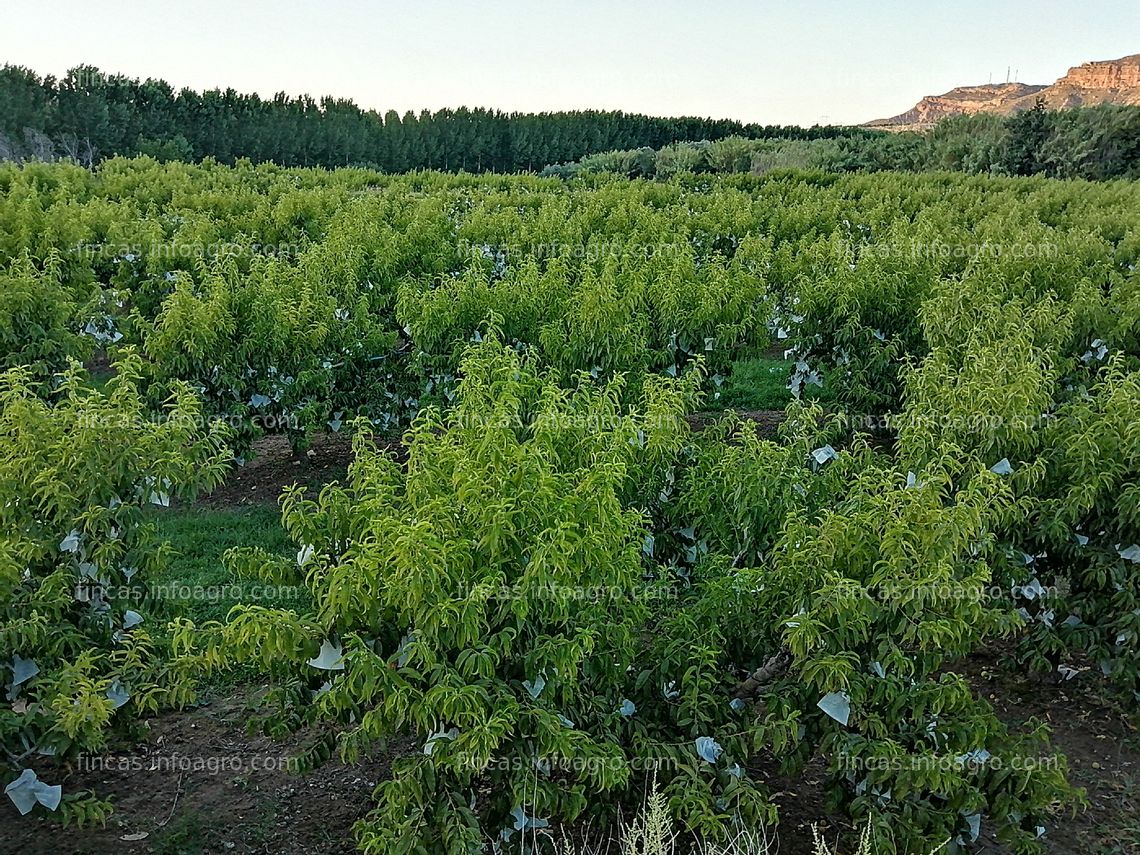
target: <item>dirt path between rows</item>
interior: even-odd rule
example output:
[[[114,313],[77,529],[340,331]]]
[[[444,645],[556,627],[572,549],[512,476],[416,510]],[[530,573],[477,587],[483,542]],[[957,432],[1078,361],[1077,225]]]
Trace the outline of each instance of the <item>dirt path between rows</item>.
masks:
[[[282,743],[245,732],[251,687],[198,707],[149,719],[143,742],[119,746],[102,757],[46,773],[70,792],[89,788],[114,801],[117,809],[105,828],[62,828],[50,819],[21,819],[6,801],[0,808],[0,850],[23,855],[304,855],[348,855],[354,851],[352,825],[369,811],[376,784],[389,776],[391,755],[380,754],[352,767],[334,760],[304,776],[288,771],[285,760],[301,743],[301,738]],[[1058,817],[1047,832],[1047,851],[1056,855],[1124,854],[1140,850],[1140,738],[1122,714],[1079,683],[1056,684],[999,670],[995,659],[982,653],[963,664],[973,685],[1013,725],[1035,715],[1046,719],[1054,730],[1054,746],[1069,757],[1072,783],[1087,788],[1090,807],[1075,818]],[[764,771],[775,764],[760,757],[749,768],[771,788],[782,819],[777,833],[780,855],[808,855],[811,851],[811,825],[821,822],[831,837],[846,824],[827,814],[822,786],[825,769],[814,762],[798,780],[785,780]],[[976,854],[1009,855],[989,834],[985,823]],[[414,750],[405,744],[396,751]]]
[[[194,503],[199,506],[220,509],[257,505],[275,505],[284,489],[295,484],[319,486],[345,477],[353,456],[351,437],[344,434],[325,433],[314,436],[308,450],[295,453],[284,435],[263,436],[254,442],[245,464],[231,469],[223,483],[212,492],[198,497]]]
[[[97,758],[82,758],[68,769],[56,769],[43,777],[62,783],[66,793],[89,789],[114,802],[115,812],[104,828],[63,828],[51,819],[22,819],[7,801],[0,809],[0,852],[27,855],[144,855],[349,855],[355,851],[351,826],[368,812],[376,783],[389,777],[388,757],[382,755],[350,768],[334,760],[305,776],[288,771],[288,756],[301,744],[299,739],[284,743],[246,732],[248,690],[243,690],[230,697],[217,699],[202,707],[160,715],[147,721],[144,742],[121,746]]]

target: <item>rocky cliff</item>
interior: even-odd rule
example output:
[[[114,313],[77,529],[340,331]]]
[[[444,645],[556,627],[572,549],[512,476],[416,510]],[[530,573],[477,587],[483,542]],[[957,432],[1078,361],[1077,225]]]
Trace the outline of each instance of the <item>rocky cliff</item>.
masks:
[[[1040,97],[1050,108],[1059,109],[1103,103],[1140,105],[1140,53],[1115,60],[1090,62],[1071,68],[1067,74],[1050,85],[1008,83],[958,87],[944,94],[925,97],[909,110],[890,118],[868,122],[866,126],[895,130],[926,128],[949,116],[987,112],[1005,115],[1032,107]]]
[[[1056,86],[1067,86],[1095,90],[1121,90],[1140,86],[1140,53],[1117,60],[1085,63],[1079,66],[1071,68],[1065,76],[1056,82]]]
[[[1000,112],[1008,105],[1042,90],[1046,86],[1015,83],[957,87],[942,95],[926,96],[909,110],[896,116],[867,123],[871,126],[918,125],[929,125],[949,116],[982,112]]]

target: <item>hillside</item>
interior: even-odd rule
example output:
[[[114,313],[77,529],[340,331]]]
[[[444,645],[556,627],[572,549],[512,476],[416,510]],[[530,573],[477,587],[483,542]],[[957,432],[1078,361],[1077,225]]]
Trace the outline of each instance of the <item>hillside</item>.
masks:
[[[957,87],[941,95],[926,96],[910,109],[893,117],[868,122],[865,126],[891,130],[919,130],[930,126],[945,118],[956,115],[971,115],[984,112],[1006,115],[1032,107],[1038,98],[1043,98],[1047,106],[1054,109],[1061,109],[1106,103],[1140,105],[1140,53],[1118,59],[1086,63],[1069,69],[1068,73],[1050,85],[1015,83],[990,84]]]

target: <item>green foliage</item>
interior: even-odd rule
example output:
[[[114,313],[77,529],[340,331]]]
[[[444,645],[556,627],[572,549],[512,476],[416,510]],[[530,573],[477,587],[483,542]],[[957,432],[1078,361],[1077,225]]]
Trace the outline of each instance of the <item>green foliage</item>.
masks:
[[[338,739],[341,752],[352,758],[368,743],[410,734],[423,744],[423,752],[398,760],[394,777],[378,789],[379,805],[358,830],[365,852],[419,851],[428,846],[463,853],[480,844],[482,830],[511,829],[511,811],[571,820],[593,806],[596,793],[625,790],[645,748],[638,718],[620,712],[657,688],[639,688],[636,669],[654,599],[668,595],[668,582],[645,579],[645,515],[632,501],[660,490],[688,433],[682,415],[695,395],[701,375],[646,384],[641,405],[627,416],[620,413],[620,380],[597,385],[584,373],[570,392],[544,382],[513,352],[490,337],[465,357],[457,405],[446,418],[432,409],[421,414],[406,438],[409,456],[405,471],[359,438],[348,487],[327,487],[315,503],[296,490],[284,499],[283,523],[300,548],[299,563],[316,605],[312,615],[254,607],[236,607],[226,624],[184,625],[177,634],[189,660],[211,668],[235,659],[291,664],[300,687],[318,690],[314,704],[298,714],[352,725]],[[284,577],[290,570],[261,552],[235,554],[235,564],[262,575]]]
[[[75,327],[80,311],[78,295],[69,290],[61,281],[60,258],[54,253],[48,257],[44,270],[40,271],[26,254],[13,262],[7,270],[0,270],[0,368],[25,367],[36,382],[47,383],[58,372],[65,368],[69,359],[83,359],[90,351],[94,339],[82,336]]]
[[[675,142],[654,151],[648,149],[605,151],[585,156],[578,162],[549,167],[543,173],[566,178],[585,173],[609,172],[630,177],[670,178],[682,173],[765,174],[791,169],[822,170],[830,173],[950,170],[1001,175],[1037,175],[1095,180],[1130,179],[1140,176],[1140,107],[1108,104],[1073,109],[1047,110],[1040,101],[1033,108],[1004,117],[990,112],[946,118],[925,132],[846,129],[842,132],[798,137],[788,133],[750,138],[733,135],[712,142]]]
[[[1086,683],[1105,675],[1124,693],[1136,691],[1140,330],[1140,198],[1136,184],[1056,182],[1047,178],[780,171],[791,162],[870,172],[922,149],[942,167],[989,172],[1004,147],[1005,120],[976,119],[888,145],[831,140],[824,146],[730,140],[613,162],[659,180],[634,180],[581,170],[576,179],[310,170],[108,159],[93,173],[63,163],[0,167],[0,247],[15,317],[35,319],[31,339],[12,321],[4,339],[16,371],[9,409],[26,422],[82,409],[140,415],[169,392],[200,424],[179,434],[74,432],[82,444],[45,470],[113,483],[126,511],[93,486],[45,516],[29,498],[8,506],[11,590],[52,604],[8,616],[5,639],[63,662],[41,686],[80,705],[37,706],[45,731],[98,742],[118,649],[141,635],[91,620],[70,593],[80,559],[59,549],[70,533],[140,519],[134,489],[148,475],[190,485],[216,476],[220,433],[199,427],[209,417],[234,423],[245,443],[259,430],[355,429],[357,457],[346,484],[286,495],[281,538],[169,535],[205,557],[234,542],[231,569],[306,592],[290,602],[241,601],[189,609],[176,634],[181,661],[166,665],[154,638],[130,654],[162,703],[182,698],[189,669],[216,671],[240,660],[272,677],[264,723],[272,734],[317,724],[301,759],[306,768],[339,750],[350,758],[385,738],[417,742],[359,832],[368,851],[462,851],[489,832],[540,830],[525,819],[605,819],[655,771],[668,810],[684,829],[720,842],[734,826],[771,823],[775,810],[744,768],[757,754],[779,757],[791,773],[822,756],[832,803],[868,824],[877,851],[902,851],[972,836],[977,821],[1026,853],[1052,809],[1073,799],[1042,728],[1006,729],[956,672],[956,661],[999,635],[1013,638],[1022,662]],[[146,352],[146,369],[133,357],[101,393],[51,374],[89,344],[76,336],[90,321]],[[690,436],[682,418],[704,398],[705,406],[787,407],[777,441],[731,418]],[[144,527],[97,548],[116,569],[142,563]],[[55,496],[53,482],[16,474],[41,464],[10,463],[15,496]],[[1048,171],[1092,168],[1088,151],[1066,166],[1047,135],[1035,154]],[[379,453],[371,436],[410,426],[399,454]],[[23,592],[20,574],[33,558],[48,587]],[[793,352],[790,369],[761,358],[777,341]],[[64,455],[63,429],[37,432],[52,454]],[[186,578],[214,578],[198,558]],[[119,462],[138,475],[119,485]]]
[[[917,851],[969,833],[965,817],[985,814],[998,824],[997,834],[1021,851],[1038,851],[1035,829],[1055,806],[1073,798],[1065,782],[1065,760],[1048,752],[1044,728],[1033,723],[1025,735],[1012,735],[985,702],[973,698],[964,680],[945,668],[990,636],[1014,631],[1019,618],[988,600],[995,530],[1021,513],[1009,485],[992,472],[962,471],[950,456],[930,461],[914,480],[857,445],[822,464],[807,451],[830,430],[808,411],[791,423],[785,446],[743,436],[740,448],[713,446],[685,483],[685,509],[695,520],[693,535],[713,553],[733,554],[732,563],[706,561],[694,602],[695,626],[715,625],[725,660],[750,672],[781,651],[788,660],[786,676],[774,671],[758,681],[762,740],[793,774],[820,752],[828,760],[832,800],[870,823],[876,852]]]
[[[1049,120],[1044,100],[1040,97],[1031,109],[1016,113],[1006,124],[1006,133],[999,166],[1005,174],[1016,175],[1031,175],[1044,171],[1042,149],[1048,139],[1049,133]]]
[[[1135,419],[1138,373],[1124,353],[1093,337],[1092,329],[1110,327],[1103,291],[1077,286],[1066,302],[1051,292],[1032,300],[1003,293],[993,280],[956,286],[923,306],[923,320],[935,345],[928,356],[907,377],[907,405],[897,419],[903,463],[917,470],[948,450],[982,468],[1008,461],[1010,481],[1025,503],[1025,514],[996,528],[1006,548],[995,575],[1008,606],[1017,608],[1028,627],[1019,656],[1037,670],[1075,674],[1074,656],[1090,656],[1120,689],[1133,693],[1138,688],[1136,610],[1140,603],[1131,545],[1140,543],[1137,515],[1138,465]],[[1121,296],[1114,288],[1107,303]]]
[[[243,158],[292,166],[342,167],[354,164],[369,164],[392,173],[427,169],[516,172],[611,150],[643,145],[651,168],[654,148],[679,140],[717,139],[730,135],[810,139],[862,133],[861,128],[776,126],[694,117],[657,117],[614,111],[588,110],[513,114],[484,108],[397,113],[363,110],[350,100],[327,95],[318,99],[280,94],[269,100],[232,90],[177,90],[165,81],[132,79],[120,74],[105,74],[93,66],[77,66],[60,78],[38,75],[29,69],[7,64],[0,67],[0,159],[52,161],[63,157],[90,166],[111,156],[149,155],[159,160],[207,158],[230,164]]]
[[[1042,457],[1046,468],[1043,484],[1036,490],[1037,504],[1030,533],[1022,536],[1043,556],[1034,569],[1056,575],[1060,582],[1057,593],[1046,598],[1035,610],[1034,631],[1027,641],[1024,656],[1040,669],[1051,668],[1070,650],[1089,656],[1121,688],[1140,692],[1140,551],[1129,548],[1140,542],[1140,429],[1136,416],[1140,402],[1140,371],[1125,371],[1122,360],[1115,356],[1098,373],[1087,394],[1062,405],[1046,426]]]
[[[431,174],[394,178],[352,169],[330,174],[241,163],[231,168],[115,159],[93,174],[62,164],[36,164],[0,173],[0,241],[21,284],[9,291],[48,333],[30,343],[13,320],[9,348],[25,364],[37,346],[58,359],[116,337],[145,349],[158,380],[184,379],[202,391],[209,412],[231,421],[244,445],[260,430],[286,431],[299,447],[313,430],[333,429],[362,414],[381,432],[403,429],[423,403],[447,403],[453,395],[459,356],[493,314],[500,318],[505,339],[559,370],[565,384],[579,371],[627,374],[634,396],[646,373],[675,373],[700,354],[709,368],[710,401],[731,380],[733,365],[765,351],[774,332],[797,354],[792,387],[815,394],[812,382],[858,417],[880,417],[902,401],[901,368],[928,347],[920,310],[942,280],[965,277],[983,287],[1031,276],[1030,289],[1016,296],[1031,305],[1053,287],[1062,301],[1081,301],[1068,348],[1088,345],[1085,334],[1137,348],[1134,188],[1111,185],[1061,195],[1054,185],[930,177],[769,175],[765,179],[679,174],[668,184],[632,183],[599,177],[570,184],[527,177],[485,178]],[[1112,307],[1093,299],[1105,278],[1117,280]]]
[[[218,483],[228,458],[222,429],[203,430],[199,405],[190,390],[180,385],[159,413],[151,416],[137,387],[143,363],[130,354],[116,365],[118,373],[101,393],[90,388],[77,365],[66,370],[49,402],[36,396],[28,370],[14,367],[0,376],[0,434],[6,438],[0,457],[0,487],[7,498],[0,510],[0,650],[8,703],[0,709],[0,737],[6,760],[0,779],[6,784],[37,755],[68,757],[83,751],[98,751],[105,743],[108,730],[131,715],[187,702],[193,687],[185,673],[173,666],[147,622],[147,578],[164,558],[161,546],[141,516],[148,504],[167,504],[172,496]],[[74,820],[97,820],[107,811],[104,802],[67,798],[63,813]]]
[[[388,412],[386,397],[398,399],[399,385],[382,361],[393,355],[398,334],[373,320],[367,294],[353,301],[350,308],[339,306],[335,295],[308,283],[298,270],[276,260],[257,260],[244,276],[231,264],[219,264],[196,289],[186,280],[180,281],[164,303],[153,333],[147,337],[146,349],[160,367],[159,380],[184,379],[197,383],[216,413],[246,416],[249,425],[299,436],[309,429],[343,420],[346,410],[356,415],[375,410],[377,417]],[[347,390],[343,383],[350,378],[353,385]]]
[[[135,145],[136,152],[140,155],[151,157],[160,162],[177,161],[193,161],[193,148],[189,141],[182,134],[177,134],[173,137],[165,140],[159,140],[140,137]]]

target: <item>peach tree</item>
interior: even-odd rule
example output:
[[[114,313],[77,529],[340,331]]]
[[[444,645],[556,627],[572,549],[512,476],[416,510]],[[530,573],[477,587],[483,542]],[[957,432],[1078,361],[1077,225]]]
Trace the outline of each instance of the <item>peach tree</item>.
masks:
[[[192,667],[217,668],[238,660],[258,660],[281,678],[266,700],[268,724],[275,732],[313,722],[324,722],[302,765],[319,761],[337,749],[348,759],[385,740],[412,739],[415,748],[394,762],[392,778],[377,787],[377,806],[357,829],[361,848],[372,853],[478,852],[488,834],[503,841],[585,814],[604,815],[659,764],[663,776],[678,778],[676,804],[694,825],[712,824],[739,809],[742,816],[768,816],[759,793],[723,768],[717,785],[712,731],[691,738],[652,710],[670,701],[644,661],[655,616],[670,609],[676,576],[653,560],[644,499],[664,493],[689,433],[682,416],[699,388],[701,374],[648,379],[638,408],[622,411],[620,379],[600,384],[584,373],[569,391],[543,379],[526,361],[491,335],[464,357],[457,404],[445,416],[432,409],[421,414],[405,438],[408,458],[404,466],[358,437],[348,484],[327,486],[314,501],[299,489],[284,496],[283,523],[299,546],[295,563],[250,550],[232,555],[236,569],[274,580],[302,579],[314,596],[312,613],[239,605],[225,623],[181,624],[176,633],[180,650]],[[718,721],[735,715],[722,676],[693,684],[704,696],[688,703],[719,710]],[[673,763],[660,746],[676,742],[682,763]]]
[[[836,451],[841,425],[818,410],[794,404],[780,444],[743,434],[737,443],[714,441],[699,451],[683,485],[680,515],[707,556],[693,569],[694,593],[668,620],[676,628],[662,633],[666,639],[699,638],[704,657],[739,675],[734,695],[758,721],[754,751],[773,754],[787,774],[800,773],[814,756],[826,759],[831,802],[869,825],[878,852],[926,851],[951,839],[965,844],[977,839],[984,824],[1019,852],[1038,851],[1051,812],[1074,797],[1065,780],[1065,761],[1049,750],[1046,729],[1034,721],[1023,735],[1007,728],[952,667],[987,639],[1009,633],[1018,625],[1017,616],[987,600],[998,529],[1023,511],[1003,476],[958,462],[952,453],[929,460],[921,471],[903,471],[854,436]]]
[[[5,498],[0,510],[0,678],[6,697],[0,708],[1,782],[22,814],[39,805],[79,820],[104,817],[109,805],[82,793],[62,795],[59,785],[39,780],[35,767],[52,757],[65,758],[104,747],[109,731],[133,715],[189,701],[193,686],[187,674],[175,667],[146,617],[147,578],[165,554],[143,512],[151,505],[168,505],[173,496],[218,483],[229,459],[223,430],[204,425],[198,400],[185,385],[178,386],[160,413],[150,412],[137,385],[143,364],[129,353],[116,366],[117,372],[104,391],[94,390],[77,364],[68,369],[48,401],[36,395],[28,369],[14,367],[0,376],[0,488]]]

